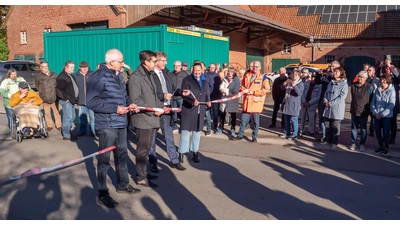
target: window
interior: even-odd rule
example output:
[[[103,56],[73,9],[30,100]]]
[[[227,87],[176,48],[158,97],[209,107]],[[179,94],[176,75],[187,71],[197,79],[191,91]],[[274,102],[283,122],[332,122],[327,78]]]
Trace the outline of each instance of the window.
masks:
[[[51,28],[46,28],[45,27],[44,32],[46,32],[48,33],[52,31]]]
[[[108,27],[108,21],[98,21],[94,22],[86,22],[74,24],[67,25],[72,29],[70,30],[86,30],[103,29],[107,29]]]
[[[21,44],[27,44],[27,32],[25,31],[21,31]]]
[[[335,56],[331,55],[327,55],[325,56],[324,57],[324,63],[327,63],[325,64],[330,63],[334,61],[335,61]]]
[[[42,52],[39,57],[39,61],[41,62],[45,60],[44,58],[44,54]]]
[[[34,61],[32,62],[36,61],[36,59],[35,54],[28,54],[26,55],[14,55],[14,60],[21,60]]]
[[[287,43],[283,43],[282,48],[282,53],[285,54],[291,54],[291,45]]]

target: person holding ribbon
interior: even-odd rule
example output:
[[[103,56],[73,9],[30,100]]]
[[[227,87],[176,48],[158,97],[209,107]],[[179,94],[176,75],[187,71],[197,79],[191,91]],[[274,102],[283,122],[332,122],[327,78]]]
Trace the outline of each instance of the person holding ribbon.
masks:
[[[210,98],[207,79],[202,72],[202,65],[199,63],[194,63],[193,68],[193,73],[183,79],[181,88],[184,90],[189,90],[192,92],[187,96],[183,96],[183,103],[181,115],[181,132],[179,148],[179,158],[181,163],[183,163],[183,157],[185,153],[189,152],[190,149],[193,153],[193,160],[196,164],[200,162],[200,158],[198,153],[200,141],[200,136],[202,129],[204,125],[204,121],[206,106],[211,107],[211,103]],[[192,131],[192,137],[190,141],[190,134]],[[200,102],[205,103],[207,104],[200,104]]]
[[[244,95],[242,107],[242,115],[240,125],[240,129],[237,136],[231,140],[242,140],[247,123],[249,123],[250,117],[253,117],[254,124],[254,128],[252,134],[252,142],[256,143],[258,135],[260,113],[263,111],[264,107],[265,96],[271,93],[271,89],[269,81],[267,80],[267,76],[263,76],[261,72],[261,65],[260,61],[255,61],[254,64],[253,69],[243,77],[240,90]]]

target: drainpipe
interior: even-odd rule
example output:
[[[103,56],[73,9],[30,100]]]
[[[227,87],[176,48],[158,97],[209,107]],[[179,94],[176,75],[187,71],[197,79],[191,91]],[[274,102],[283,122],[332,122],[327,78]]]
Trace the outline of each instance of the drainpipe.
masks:
[[[312,50],[311,63],[314,63],[314,53],[315,55],[314,48],[314,37],[312,36],[310,36],[309,39],[312,46]]]

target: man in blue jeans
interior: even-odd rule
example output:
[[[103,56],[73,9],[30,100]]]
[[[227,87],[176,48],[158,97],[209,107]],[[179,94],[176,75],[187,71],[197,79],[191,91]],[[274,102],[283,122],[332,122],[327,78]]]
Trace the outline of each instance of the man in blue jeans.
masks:
[[[77,136],[71,134],[71,126],[75,119],[76,115],[74,106],[77,102],[79,90],[74,78],[72,76],[75,66],[73,61],[67,61],[64,66],[63,71],[59,75],[56,80],[57,81],[56,90],[57,97],[60,99],[59,101],[62,106],[62,132],[63,140],[77,140]]]
[[[214,64],[212,62],[209,66],[208,70],[205,74],[206,77],[209,85],[209,89],[210,97],[211,101],[220,99],[222,97],[222,93],[220,92],[219,88],[222,82],[218,74],[214,72],[216,68]],[[222,130],[218,130],[219,103],[212,103],[211,107],[207,107],[206,110],[206,126],[207,130],[206,132],[206,136],[210,136],[211,134],[211,109],[212,111],[213,129],[216,135],[217,134],[222,133]]]
[[[139,112],[137,105],[133,104],[127,94],[126,90],[126,86],[122,75],[119,71],[123,64],[123,55],[118,49],[112,49],[106,52],[105,58],[106,64],[101,64],[98,71],[87,83],[87,107],[95,112],[95,126],[99,139],[99,150],[115,145],[116,147],[113,151],[117,183],[117,193],[126,193],[130,194],[140,192],[140,190],[135,188],[129,184],[129,177],[127,165],[128,154],[127,145],[127,124],[128,126],[127,114],[131,111]],[[98,162],[97,166],[98,184],[98,202],[110,208],[115,208],[118,204],[109,194],[106,182],[108,170],[110,167],[110,158],[111,152],[107,152],[96,156]]]
[[[78,71],[74,76],[77,85],[79,90],[78,99],[78,104],[80,123],[80,130],[78,136],[82,136],[86,135],[87,125],[90,124],[90,133],[92,137],[95,137],[95,131],[94,112],[91,110],[87,108],[87,81],[93,73],[94,72],[89,69],[87,62],[83,61],[79,63],[79,69]]]

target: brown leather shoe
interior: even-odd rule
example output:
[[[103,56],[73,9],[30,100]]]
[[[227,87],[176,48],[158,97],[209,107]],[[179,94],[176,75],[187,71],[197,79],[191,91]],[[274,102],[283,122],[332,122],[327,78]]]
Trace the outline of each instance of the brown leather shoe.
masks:
[[[70,137],[63,137],[63,140],[68,140],[73,141],[78,139],[78,137],[76,136],[71,135]]]
[[[47,131],[51,131],[53,128],[52,127],[48,127],[47,130]]]

